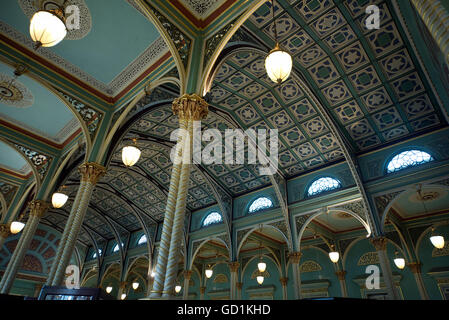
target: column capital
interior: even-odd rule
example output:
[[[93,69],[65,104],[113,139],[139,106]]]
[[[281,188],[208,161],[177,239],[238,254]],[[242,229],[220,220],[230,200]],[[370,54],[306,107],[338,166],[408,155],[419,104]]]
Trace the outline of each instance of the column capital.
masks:
[[[300,252],[293,252],[289,254],[289,258],[292,264],[299,264],[301,256],[302,256],[302,253]]]
[[[183,275],[184,275],[184,279],[189,280],[190,280],[191,276],[193,273],[193,271],[191,270],[184,270]]]
[[[287,286],[288,280],[290,280],[286,277],[281,277],[280,280],[281,284],[283,287]]]
[[[233,272],[237,272],[240,265],[239,262],[235,261],[233,262],[229,262],[228,264],[230,268],[230,271]]]
[[[94,185],[98,182],[101,177],[106,174],[106,168],[99,164],[92,162],[87,162],[79,166],[79,170],[81,174],[82,178],[80,179],[84,182],[89,182]]]
[[[0,237],[4,238],[5,239],[9,237],[9,235],[11,235],[10,229],[10,225],[8,224],[0,224]]]
[[[119,287],[121,289],[125,289],[126,288],[127,282],[120,282]]]
[[[337,276],[339,280],[345,280],[345,277],[347,273],[345,270],[338,270],[340,271],[336,271],[335,273]]]
[[[35,216],[39,218],[41,218],[45,213],[50,206],[50,203],[47,202],[42,200],[33,200],[29,202],[30,214],[30,216]]]
[[[413,274],[416,274],[421,273],[421,264],[417,262],[412,262],[407,265],[410,269]]]
[[[206,287],[200,287],[200,294],[204,294],[206,289]]]
[[[243,286],[243,282],[237,282],[236,284],[236,288],[239,290],[241,290]]]
[[[383,236],[379,236],[381,237],[376,237],[370,238],[370,241],[377,251],[385,251],[387,246],[387,238]]]
[[[172,106],[173,113],[178,116],[180,120],[191,120],[198,121],[203,119],[207,117],[208,113],[208,105],[206,101],[202,98],[196,94],[185,94],[182,96],[174,100]]]

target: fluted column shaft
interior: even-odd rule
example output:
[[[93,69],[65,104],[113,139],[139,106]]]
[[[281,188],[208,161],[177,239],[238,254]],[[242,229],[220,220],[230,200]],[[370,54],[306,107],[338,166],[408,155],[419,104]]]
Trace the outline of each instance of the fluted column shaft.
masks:
[[[189,285],[192,273],[192,271],[191,270],[188,270],[184,271],[184,277],[183,300],[188,300],[189,290]]]
[[[237,282],[236,286],[237,290],[237,300],[242,300],[242,291],[243,283],[241,282]]]
[[[442,4],[440,0],[411,0],[412,3],[433,37],[439,46],[441,50],[444,55],[446,62],[449,66],[449,13]]]
[[[348,296],[347,292],[346,277],[346,273],[348,273],[344,270],[340,270],[336,272],[335,273],[340,283],[342,297],[346,297]]]
[[[233,300],[237,300],[237,281],[239,268],[240,264],[237,262],[231,262],[229,263],[230,271],[230,277],[231,275],[230,284],[230,299]]]
[[[185,95],[177,99],[173,103],[173,110],[174,114],[178,115],[181,122],[185,121],[187,129],[185,133],[186,137],[183,143],[181,173],[179,180],[178,192],[177,197],[169,252],[164,284],[164,288],[162,294],[162,298],[169,298],[173,296],[178,267],[180,247],[184,228],[184,224],[186,201],[189,184],[191,164],[192,163],[193,135],[193,129],[194,121],[199,121],[206,117],[208,112],[208,104],[200,97],[194,94],[192,95]]]
[[[0,293],[4,294],[8,294],[11,289],[19,268],[20,268],[26,253],[34,236],[35,232],[37,228],[41,218],[47,210],[49,206],[47,202],[40,200],[35,200],[30,202],[30,216],[23,231],[22,235],[7,268],[0,284]]]
[[[74,218],[75,218],[76,212],[73,208],[77,208],[85,190],[84,186],[85,182],[81,180],[78,192],[72,205],[72,209],[68,219],[59,243],[49,274],[47,278],[46,285],[51,286],[54,280],[55,275],[61,259],[62,253],[63,253],[69,232],[72,230],[72,226]]]
[[[287,287],[288,282],[288,278],[284,277],[282,277],[281,279],[280,277],[280,281],[282,286],[283,300],[288,300]]]
[[[300,277],[299,264],[301,256],[301,252],[292,252],[289,257],[292,265],[292,269],[294,286],[295,298],[296,300],[301,299],[301,282]]]
[[[200,300],[204,300],[204,298],[206,287],[200,287]]]
[[[183,148],[184,136],[180,134],[176,145],[174,162],[171,175],[169,190],[165,212],[163,225],[156,266],[156,270],[152,288],[150,298],[159,298],[161,295],[164,288],[165,276],[170,246],[173,224],[173,219],[175,211],[177,199],[179,180],[180,179],[182,150]],[[180,121],[180,130],[186,130],[186,121]]]
[[[66,268],[72,256],[76,243],[92,194],[94,188],[98,181],[106,172],[104,167],[95,163],[84,163],[79,168],[82,178],[82,183],[78,191],[81,194],[79,202],[77,207],[72,207],[71,214],[75,215],[71,225],[66,225],[65,229],[69,228],[66,242],[60,245],[64,246],[58,266],[56,270],[54,278],[52,282],[52,286],[57,286],[61,285],[65,275]]]
[[[389,260],[387,254],[387,237],[377,237],[375,238],[371,238],[370,240],[373,245],[378,253],[379,261],[381,267],[384,280],[390,299],[395,300],[399,300],[399,296],[395,287],[393,276]]]
[[[422,301],[423,300],[429,300],[429,297],[426,289],[423,282],[421,271],[421,264],[416,262],[413,262],[408,264],[408,266],[412,272],[415,278]]]

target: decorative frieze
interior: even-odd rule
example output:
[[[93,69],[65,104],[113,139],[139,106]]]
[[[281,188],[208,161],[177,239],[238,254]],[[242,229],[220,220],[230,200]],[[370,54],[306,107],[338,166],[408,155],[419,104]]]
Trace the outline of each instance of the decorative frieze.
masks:
[[[301,273],[305,273],[312,272],[321,271],[322,269],[321,265],[314,261],[310,260],[306,261],[300,265],[299,269]]]
[[[363,266],[370,265],[379,264],[379,258],[377,252],[367,252],[360,257],[357,263],[358,266]]]

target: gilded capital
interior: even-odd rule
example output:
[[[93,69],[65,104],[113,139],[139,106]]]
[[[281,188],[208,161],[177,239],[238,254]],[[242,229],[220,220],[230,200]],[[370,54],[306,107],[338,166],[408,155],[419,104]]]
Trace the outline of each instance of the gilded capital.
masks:
[[[11,235],[10,229],[10,225],[6,224],[0,224],[0,236],[5,239]]]
[[[290,254],[289,253],[289,258],[292,264],[299,264],[301,256],[302,256],[302,253],[300,252],[294,252]]]
[[[89,182],[94,185],[98,182],[101,177],[106,174],[106,168],[96,163],[90,162],[91,163],[86,163],[82,164],[79,168],[80,173],[81,173],[83,183],[84,182]]]
[[[228,264],[230,268],[230,271],[233,272],[237,272],[240,265],[238,262],[229,262]]]
[[[208,113],[208,105],[206,101],[198,95],[194,94],[190,95],[186,94],[181,97],[174,100],[172,106],[173,113],[178,116],[180,120],[188,120],[199,121],[207,117]]]
[[[239,290],[241,290],[243,286],[243,283],[241,282],[237,282],[236,284],[236,288]]]
[[[32,200],[34,201],[30,201],[29,205],[30,211],[30,216],[34,216],[40,218],[42,217],[50,206],[50,203],[46,202],[42,200]]]
[[[282,277],[281,279],[280,277],[280,282],[283,287],[287,286],[288,280],[288,278],[286,277]]]
[[[387,238],[385,237],[377,237],[375,238],[371,238],[370,241],[373,245],[377,251],[385,251],[387,246]]]
[[[200,294],[204,294],[206,290],[206,287],[200,287]]]
[[[337,276],[339,280],[345,280],[345,279],[347,272],[344,270],[338,270],[340,271],[336,271],[335,273]]]
[[[410,269],[412,273],[417,274],[421,272],[421,264],[417,262],[412,262],[407,265]]]
[[[183,272],[184,278],[184,279],[189,280],[190,280],[191,276],[193,272],[190,270],[186,270]]]

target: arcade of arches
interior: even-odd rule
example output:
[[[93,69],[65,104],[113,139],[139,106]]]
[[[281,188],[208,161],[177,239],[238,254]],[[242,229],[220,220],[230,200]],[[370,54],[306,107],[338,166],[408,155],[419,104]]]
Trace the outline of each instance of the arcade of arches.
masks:
[[[65,38],[55,46],[36,45],[30,37],[30,20],[35,12],[67,4],[62,0],[5,0],[0,15],[0,293],[36,297],[44,286],[62,286],[74,279],[67,266],[79,271],[79,285],[83,288],[100,288],[115,299],[187,299],[191,300],[240,299],[298,299],[330,297],[373,299],[412,299],[449,300],[449,6],[446,0],[197,0],[68,0],[79,8],[77,28],[68,28]],[[289,78],[280,84],[273,82],[266,72],[265,58],[277,43],[293,58]],[[256,163],[249,157],[261,129],[277,132],[277,146],[267,133],[268,153],[259,152]],[[25,225],[19,233],[11,233],[21,222]],[[237,133],[236,139],[223,138],[229,132]],[[379,18],[379,27],[372,26],[373,16]],[[53,201],[59,192],[61,203]]]

